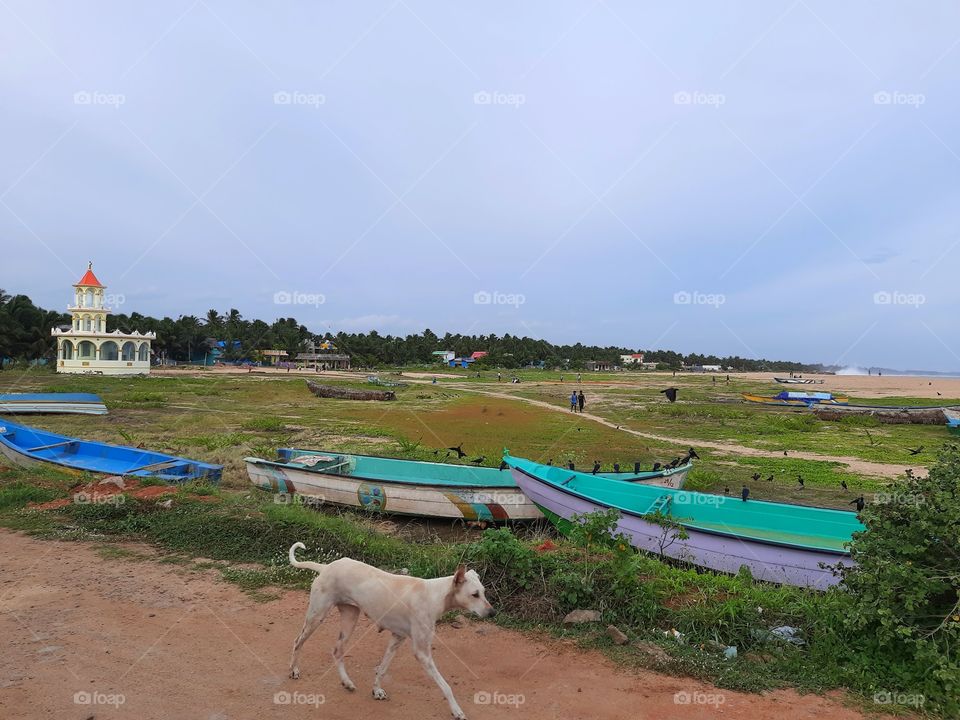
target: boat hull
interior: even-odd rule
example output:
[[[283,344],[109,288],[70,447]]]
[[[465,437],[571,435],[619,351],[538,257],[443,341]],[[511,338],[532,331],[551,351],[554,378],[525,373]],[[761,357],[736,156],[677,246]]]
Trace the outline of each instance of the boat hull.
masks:
[[[819,379],[793,378],[785,378],[775,377],[774,379],[777,383],[786,384],[823,384],[825,380]]]
[[[245,462],[251,483],[260,488],[287,495],[299,495],[317,502],[371,512],[433,518],[494,522],[527,521],[542,519],[542,512],[516,487],[448,487],[425,484],[403,483],[319,472],[247,457]]]
[[[100,396],[84,393],[24,393],[22,394],[0,394],[0,414],[81,414],[98,415],[107,414],[107,409]]]
[[[774,406],[799,407],[828,406],[846,406],[849,400],[845,397],[835,397],[828,399],[824,399],[808,398],[804,399],[798,398],[785,398],[762,396],[746,393],[742,393],[743,400],[750,403]]]
[[[621,517],[614,532],[626,535],[633,547],[713,570],[734,574],[746,566],[755,578],[763,581],[822,590],[838,583],[839,579],[828,566],[853,563],[848,556],[829,552],[789,547],[744,538],[706,532],[693,528],[685,528],[688,537],[684,539],[674,538],[662,526],[621,510]],[[573,516],[604,510],[610,507],[565,491],[513,466],[511,472],[518,486],[559,528],[572,521]]]
[[[216,484],[221,480],[222,466],[214,465],[140,449],[72,438],[0,420],[0,453],[12,463],[21,466],[53,466],[78,474],[85,473],[139,477],[153,477],[173,484],[202,479]]]

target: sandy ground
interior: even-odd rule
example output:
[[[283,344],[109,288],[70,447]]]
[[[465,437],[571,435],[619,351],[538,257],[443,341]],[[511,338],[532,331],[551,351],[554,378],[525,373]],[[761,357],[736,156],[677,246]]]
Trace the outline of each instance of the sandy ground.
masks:
[[[220,579],[216,570],[199,572],[141,559],[106,559],[88,544],[42,541],[0,530],[0,638],[0,716],[6,720],[50,718],[62,719],[219,720],[259,718],[328,719],[450,718],[439,690],[426,678],[406,645],[400,650],[383,684],[391,700],[379,703],[370,696],[371,677],[387,641],[363,618],[348,650],[347,667],[359,689],[353,694],[340,687],[330,654],[339,626],[334,612],[304,648],[300,681],[285,677],[291,643],[300,628],[307,601],[306,593],[289,591],[277,600],[259,604]],[[619,669],[599,654],[581,651],[560,641],[537,641],[485,622],[472,621],[461,628],[441,625],[434,644],[436,661],[470,718],[576,719],[581,718],[710,718],[790,720],[804,718],[852,719],[864,717],[830,698],[779,691],[761,696],[725,691],[688,679]],[[149,555],[151,548],[127,546]]]

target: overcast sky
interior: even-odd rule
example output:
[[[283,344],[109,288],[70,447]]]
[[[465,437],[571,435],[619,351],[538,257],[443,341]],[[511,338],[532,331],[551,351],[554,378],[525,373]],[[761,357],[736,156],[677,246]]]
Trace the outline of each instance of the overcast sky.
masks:
[[[957,82],[960,65],[960,5],[954,2],[826,2],[670,3],[596,2],[243,2],[176,0],[160,3],[0,1],[0,287],[63,308],[90,259],[122,311],[175,316],[236,307],[247,317],[295,316],[315,331],[515,333],[547,339],[856,365],[960,370],[957,305],[960,298],[960,135]]]

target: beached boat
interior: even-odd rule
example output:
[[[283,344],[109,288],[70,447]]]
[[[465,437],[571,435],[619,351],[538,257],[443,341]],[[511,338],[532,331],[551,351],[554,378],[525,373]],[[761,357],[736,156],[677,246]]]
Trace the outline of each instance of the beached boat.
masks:
[[[743,400],[747,402],[768,405],[782,406],[809,407],[815,405],[848,405],[848,398],[844,396],[835,396],[827,392],[803,392],[783,391],[773,396],[761,396],[749,393],[742,393]]]
[[[392,514],[477,521],[518,521],[539,519],[543,516],[519,489],[510,473],[493,468],[466,466],[287,448],[278,451],[280,462],[250,457],[245,459],[250,482],[261,488],[280,493],[301,495],[323,503]],[[604,473],[605,478],[622,478],[621,482],[644,482],[681,485],[691,467],[690,462],[672,469],[638,473]]]
[[[946,426],[949,433],[957,435],[960,435],[960,410],[952,409],[944,411],[946,419]]]
[[[322,385],[309,380],[306,383],[309,389],[315,396],[323,398],[358,400],[395,400],[397,395],[392,391],[370,390],[359,390],[347,387]]]
[[[774,377],[774,379],[777,383],[786,384],[823,384],[825,380],[819,379],[795,378],[793,377],[783,378],[779,377]]]
[[[141,449],[73,438],[13,423],[3,420],[0,424],[0,453],[13,463],[26,466],[49,464],[77,472],[139,477],[152,477],[173,483],[202,479],[215,483],[219,482],[223,466],[210,464]]]
[[[744,565],[755,578],[771,582],[823,589],[840,581],[827,566],[851,563],[847,547],[854,533],[864,529],[854,512],[735,498],[621,482],[533,462],[505,454],[504,459],[520,489],[562,531],[568,530],[575,515],[615,508],[622,514],[615,532],[626,534],[633,547],[722,572],[737,573]],[[663,525],[652,521],[658,512],[683,527],[688,537],[682,540]]]
[[[886,424],[915,424],[940,425],[947,422],[947,414],[952,406],[902,406],[838,405],[814,405],[811,409],[816,416],[823,420],[834,421],[853,416],[875,417],[879,422]]]
[[[107,414],[107,408],[101,398],[95,394],[83,393],[17,393],[15,394],[0,394],[0,414],[48,414],[52,413],[71,414],[89,414],[98,415]]]

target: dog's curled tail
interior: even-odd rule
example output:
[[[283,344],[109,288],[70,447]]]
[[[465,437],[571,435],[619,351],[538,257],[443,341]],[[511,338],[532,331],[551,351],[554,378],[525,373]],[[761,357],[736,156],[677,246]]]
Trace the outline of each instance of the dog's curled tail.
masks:
[[[325,569],[325,564],[308,561],[299,561],[296,559],[295,552],[298,549],[305,549],[306,547],[302,542],[296,542],[289,548],[289,561],[292,566],[299,568],[309,569],[319,573]]]

